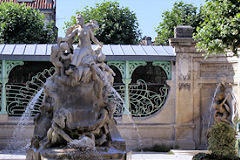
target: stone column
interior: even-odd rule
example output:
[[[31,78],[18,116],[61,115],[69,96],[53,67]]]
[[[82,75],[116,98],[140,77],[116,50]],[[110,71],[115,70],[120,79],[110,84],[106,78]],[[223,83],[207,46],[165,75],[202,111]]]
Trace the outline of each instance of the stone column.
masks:
[[[179,26],[175,28],[175,33],[174,38],[170,39],[170,45],[174,47],[174,50],[176,54],[176,108],[175,113],[176,111],[175,124],[175,139],[176,145],[180,146],[180,148],[185,149],[193,149],[196,147],[194,137],[194,131],[195,127],[194,118],[195,117],[194,112],[195,112],[194,105],[194,80],[193,82],[194,71],[193,58],[196,54],[195,43],[192,37],[193,29],[191,26]]]

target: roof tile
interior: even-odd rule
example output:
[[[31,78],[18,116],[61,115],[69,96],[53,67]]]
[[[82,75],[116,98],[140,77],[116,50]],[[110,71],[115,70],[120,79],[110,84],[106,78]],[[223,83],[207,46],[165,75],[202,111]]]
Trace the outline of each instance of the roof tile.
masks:
[[[47,3],[47,0],[33,0],[33,2],[24,2],[25,4],[26,6],[36,9],[55,9],[53,8],[54,6],[54,1],[52,0],[51,3]],[[11,2],[22,4],[23,2],[18,2],[18,0],[0,0],[0,4],[2,2],[8,2],[13,1]]]

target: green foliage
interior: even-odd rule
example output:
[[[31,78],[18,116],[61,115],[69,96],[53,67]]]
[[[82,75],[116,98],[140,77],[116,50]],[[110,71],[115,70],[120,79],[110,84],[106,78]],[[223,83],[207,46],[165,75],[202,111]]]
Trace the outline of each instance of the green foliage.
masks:
[[[135,13],[134,13],[127,8],[121,7],[120,6],[118,2],[105,1],[101,3],[96,3],[96,7],[88,7],[88,6],[82,11],[80,11],[76,12],[76,15],[80,13],[81,14],[85,17],[85,21],[88,22],[91,20],[96,20],[99,24],[99,28],[96,32],[96,38],[102,42],[106,44],[135,44],[139,41],[140,33],[137,20]],[[71,26],[76,25],[76,16],[72,16],[70,21],[65,23],[65,29],[66,29]]]
[[[207,0],[207,3],[203,6],[202,11],[204,17],[204,21],[201,25],[201,26],[197,28],[197,33],[195,37],[196,40],[198,41],[197,46],[199,51],[202,51],[207,52],[207,56],[210,54],[224,53],[225,50],[228,49],[232,50],[236,55],[237,53],[237,49],[240,45],[240,1],[238,0]]]
[[[199,154],[194,155],[192,159],[193,160],[239,160],[240,158],[236,156],[225,156],[223,157],[211,154],[201,153],[197,153]]]
[[[212,126],[209,132],[208,144],[209,144],[208,150],[210,150],[214,156],[219,157],[226,157],[224,156],[230,157],[234,157],[236,154],[235,146],[236,142],[235,132],[234,128],[230,125],[226,123],[220,122],[222,123],[218,123]]]
[[[53,23],[50,23],[45,25],[44,19],[44,15],[40,14],[40,12],[30,8],[31,7],[25,7],[24,4],[20,5],[19,4],[15,4],[12,2],[1,2],[0,7],[0,43],[53,43],[55,40],[56,34],[55,29]]]
[[[206,159],[210,157],[208,154],[204,153],[197,153],[197,154],[193,156],[192,160],[204,160],[204,157]]]
[[[174,36],[174,28],[179,25],[189,25],[193,27],[195,32],[196,27],[198,26],[202,19],[202,15],[199,13],[197,13],[197,7],[196,7],[191,4],[185,4],[185,3],[181,1],[179,2],[175,2],[173,7],[171,11],[166,11],[162,13],[163,20],[160,24],[155,31],[156,31],[158,35],[156,38],[156,39],[155,43],[159,45],[168,45],[169,43],[169,38],[173,38]]]

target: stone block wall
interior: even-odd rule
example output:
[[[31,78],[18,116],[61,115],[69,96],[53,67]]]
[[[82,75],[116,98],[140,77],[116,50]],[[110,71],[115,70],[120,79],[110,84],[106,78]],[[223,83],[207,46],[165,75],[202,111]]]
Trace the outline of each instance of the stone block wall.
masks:
[[[184,149],[207,149],[207,140],[206,135],[207,131],[210,126],[210,122],[213,117],[213,113],[210,112],[215,90],[222,77],[226,77],[228,85],[227,92],[231,93],[236,99],[238,102],[240,94],[239,80],[240,72],[239,65],[240,67],[240,59],[237,57],[231,56],[231,54],[214,56],[206,59],[202,56],[202,53],[197,52],[196,47],[195,49],[196,43],[190,36],[184,36],[185,31],[187,35],[192,31],[191,27],[183,27],[181,26],[175,30],[181,32],[181,34],[175,34],[175,38],[170,39],[170,43],[174,48],[176,55],[176,114],[176,122],[175,143]]]

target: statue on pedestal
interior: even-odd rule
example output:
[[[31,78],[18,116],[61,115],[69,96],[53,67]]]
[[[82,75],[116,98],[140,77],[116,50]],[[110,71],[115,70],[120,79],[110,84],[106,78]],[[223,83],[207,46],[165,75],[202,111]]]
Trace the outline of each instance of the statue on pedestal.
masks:
[[[34,134],[32,139],[30,148],[27,152],[27,160],[55,159],[69,159],[70,156],[74,159],[92,159],[90,160],[99,159],[99,155],[104,159],[126,159],[126,145],[124,141],[121,137],[117,129],[113,114],[115,110],[115,103],[107,97],[112,93],[113,77],[115,74],[111,68],[104,63],[105,56],[102,52],[103,45],[94,37],[93,31],[99,27],[96,21],[92,21],[85,25],[83,16],[79,14],[77,17],[77,25],[70,28],[64,38],[59,38],[57,45],[53,45],[50,60],[56,68],[53,76],[48,79],[44,86],[44,99],[39,113],[35,118],[35,125]],[[79,43],[76,49],[73,48],[73,41],[77,35]],[[97,44],[97,48],[93,50],[91,46],[91,41]]]

